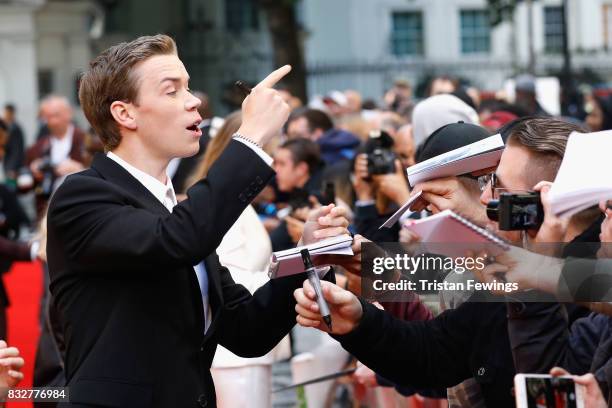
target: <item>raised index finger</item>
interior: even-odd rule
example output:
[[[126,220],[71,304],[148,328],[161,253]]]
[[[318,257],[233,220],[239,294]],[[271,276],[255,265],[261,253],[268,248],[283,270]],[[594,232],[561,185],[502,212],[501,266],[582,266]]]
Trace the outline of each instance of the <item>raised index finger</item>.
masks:
[[[286,75],[291,71],[291,65],[286,65],[277,69],[271,73],[258,84],[257,84],[255,88],[271,88],[277,83]]]

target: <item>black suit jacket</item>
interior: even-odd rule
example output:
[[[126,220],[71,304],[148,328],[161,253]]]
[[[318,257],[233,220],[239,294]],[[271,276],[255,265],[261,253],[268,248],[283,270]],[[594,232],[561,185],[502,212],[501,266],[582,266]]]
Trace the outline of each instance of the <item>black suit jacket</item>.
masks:
[[[435,389],[454,386],[469,378],[474,378],[479,385],[486,407],[512,408],[516,405],[511,390],[515,373],[507,332],[506,308],[504,303],[465,302],[457,309],[445,311],[434,319],[426,321],[402,321],[362,300],[364,314],[358,327],[347,335],[334,337],[341,342],[342,346],[359,360],[395,385],[420,389]],[[477,293],[472,300],[478,300]]]
[[[50,290],[61,314],[66,344],[66,375],[72,406],[137,407],[184,407],[215,406],[215,391],[209,369],[218,342],[240,356],[249,357],[262,355],[274,347],[295,323],[293,290],[303,282],[304,274],[270,281],[252,296],[243,286],[234,283],[227,269],[221,266],[214,252],[226,232],[253,198],[273,175],[273,171],[251,149],[233,140],[212,168],[208,177],[187,191],[188,199],[177,205],[172,214],[141,184],[119,165],[102,155],[96,157],[90,169],[68,177],[52,198],[48,221],[48,258],[51,280]],[[201,295],[193,266],[205,258],[209,280],[209,299],[212,311],[212,323],[205,336]]]

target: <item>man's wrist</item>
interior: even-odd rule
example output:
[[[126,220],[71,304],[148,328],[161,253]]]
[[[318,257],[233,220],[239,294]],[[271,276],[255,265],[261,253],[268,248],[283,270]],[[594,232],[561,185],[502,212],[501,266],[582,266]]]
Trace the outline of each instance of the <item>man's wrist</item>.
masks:
[[[233,138],[244,140],[256,146],[261,149],[263,147],[260,143],[258,139],[256,139],[246,136],[241,133],[237,132],[232,135]]]
[[[539,265],[535,267],[531,274],[526,274],[525,280],[527,287],[537,289],[544,292],[552,294],[556,294],[562,269],[564,264],[564,260],[544,255],[537,255],[541,256]]]

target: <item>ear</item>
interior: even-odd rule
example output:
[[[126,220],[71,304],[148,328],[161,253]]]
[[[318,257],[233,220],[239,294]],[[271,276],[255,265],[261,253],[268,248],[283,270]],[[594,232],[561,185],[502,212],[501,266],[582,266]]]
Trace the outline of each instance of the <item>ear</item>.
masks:
[[[311,139],[314,141],[316,141],[320,138],[321,138],[324,133],[324,132],[322,129],[318,128],[313,131]]]
[[[295,167],[296,172],[300,175],[308,175],[309,171],[309,170],[308,166],[306,162],[299,162]]]
[[[115,101],[111,104],[110,109],[111,113],[116,122],[122,127],[126,128],[133,131],[137,129],[137,125],[133,113],[132,109],[133,105],[122,101]]]

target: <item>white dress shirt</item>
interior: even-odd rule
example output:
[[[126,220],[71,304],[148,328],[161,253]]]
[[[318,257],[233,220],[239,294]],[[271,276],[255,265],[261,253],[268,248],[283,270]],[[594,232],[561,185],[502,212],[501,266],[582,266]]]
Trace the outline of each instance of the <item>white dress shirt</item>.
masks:
[[[70,124],[65,135],[61,139],[54,136],[50,136],[50,160],[52,165],[58,165],[69,157],[70,151],[72,147],[73,136],[74,130],[74,125]]]

